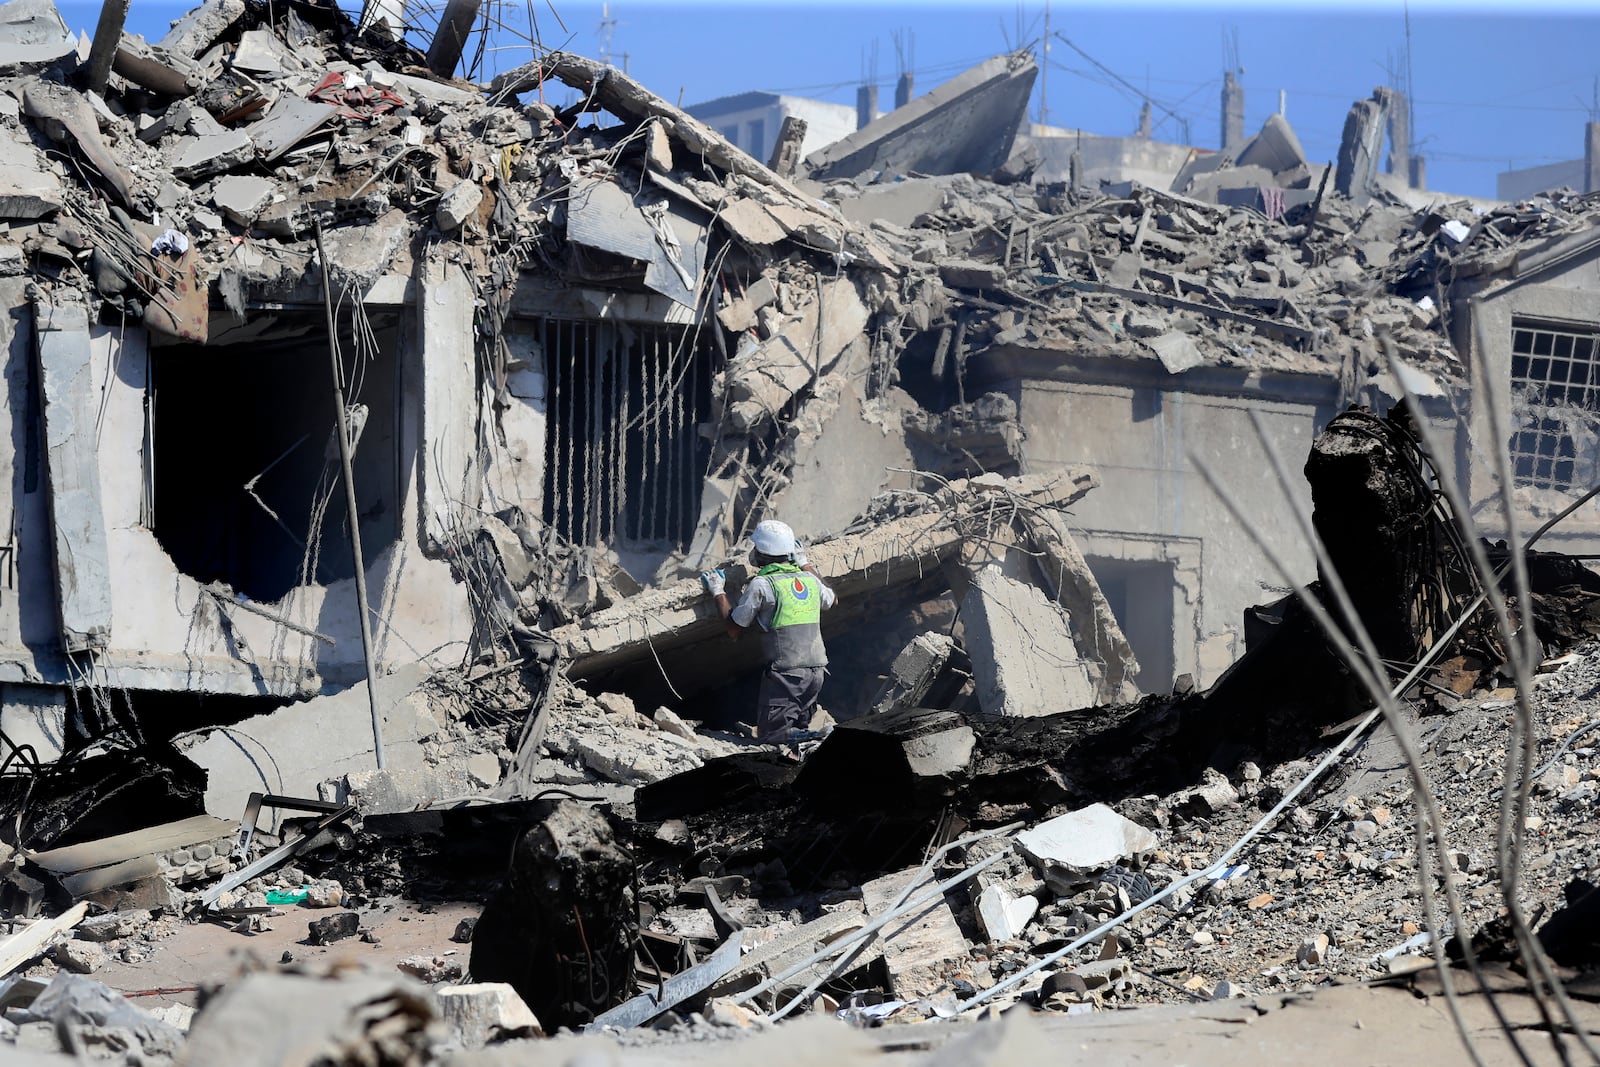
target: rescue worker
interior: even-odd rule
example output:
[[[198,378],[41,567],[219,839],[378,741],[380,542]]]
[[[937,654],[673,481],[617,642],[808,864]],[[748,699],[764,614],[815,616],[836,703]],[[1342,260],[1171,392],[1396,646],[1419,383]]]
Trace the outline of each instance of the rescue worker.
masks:
[[[726,593],[724,571],[705,571],[700,577],[708,593],[715,597],[721,615],[736,638],[755,625],[761,626],[768,668],[761,682],[757,713],[757,739],[764,744],[794,744],[820,736],[806,729],[816,708],[828,661],[820,630],[820,613],[834,605],[835,593],[817,576],[787,523],[766,519],[755,527],[750,562],[757,572],[746,585],[738,605],[732,605]]]

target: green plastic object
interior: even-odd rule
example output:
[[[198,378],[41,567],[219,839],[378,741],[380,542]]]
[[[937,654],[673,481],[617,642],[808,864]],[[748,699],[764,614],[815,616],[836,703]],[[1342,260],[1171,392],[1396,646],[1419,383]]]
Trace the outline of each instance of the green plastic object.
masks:
[[[294,905],[302,903],[307,897],[309,892],[309,886],[303,886],[299,889],[286,891],[270,890],[266,893],[266,900],[268,905]]]

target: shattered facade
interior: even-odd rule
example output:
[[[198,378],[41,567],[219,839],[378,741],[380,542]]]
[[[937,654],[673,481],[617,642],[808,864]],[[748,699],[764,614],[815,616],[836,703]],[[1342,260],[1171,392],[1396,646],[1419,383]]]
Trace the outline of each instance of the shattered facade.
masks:
[[[1444,939],[1504,952],[1490,749],[1541,746],[1520,828],[1548,827],[1524,894],[1567,904],[1542,932],[1553,958],[1585,962],[1583,814],[1598,789],[1591,730],[1598,580],[1579,558],[1541,550],[1513,575],[1489,452],[1507,443],[1523,533],[1599,482],[1600,247],[1594,194],[1485,206],[1416,189],[1392,90],[1355,103],[1338,166],[1312,164],[1281,114],[1211,152],[1027,126],[1033,55],[999,55],[881,115],[865,93],[860,122],[819,144],[761,93],[683,111],[614,67],[554,50],[483,85],[451,77],[474,5],[451,4],[426,55],[395,37],[404,11],[206,0],[155,44],[123,33],[115,5],[81,43],[43,0],[0,5],[0,298],[9,540],[0,577],[0,824],[0,1040],[71,1052],[88,1043],[162,1062],[284,1062],[290,1011],[324,1062],[489,1064],[558,1029],[759,1028],[802,1010],[865,1025],[957,1016],[991,1002],[1076,1014],[1165,1000],[1306,995],[1337,977],[1389,977]],[[766,654],[731,633],[708,589],[752,582],[748,535],[768,517],[788,520],[836,602],[820,623],[830,656],[822,704],[784,746],[756,744],[748,724]],[[219,935],[248,934],[284,958],[209,990],[156,988],[157,1013],[116,995],[169,940],[204,959]],[[1417,787],[1396,770],[1405,731],[1438,718],[1421,773],[1447,782],[1455,847],[1394,817]],[[1448,923],[1414,894],[1428,835],[1469,901]],[[1596,533],[1592,507],[1550,534],[1571,551]],[[1379,720],[1386,724],[1328,780],[1333,760]],[[379,968],[349,975],[335,954],[360,951]]]

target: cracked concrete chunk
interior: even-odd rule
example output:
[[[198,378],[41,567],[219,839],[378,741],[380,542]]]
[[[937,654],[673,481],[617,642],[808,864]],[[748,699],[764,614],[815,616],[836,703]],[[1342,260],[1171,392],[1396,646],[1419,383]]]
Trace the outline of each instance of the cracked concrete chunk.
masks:
[[[1090,881],[1101,872],[1118,863],[1137,859],[1156,848],[1157,840],[1152,832],[1124,817],[1104,804],[1094,804],[1047,821],[1018,834],[1015,842],[1042,872],[1053,891],[1066,893]]]
[[[196,58],[245,14],[246,7],[244,0],[208,0],[204,4],[190,11],[174,23],[157,46],[173,54]]]
[[[1145,343],[1158,357],[1168,372],[1172,374],[1179,374],[1201,364],[1205,359],[1194,342],[1187,334],[1176,331],[1170,331],[1159,336],[1147,339]]]
[[[180,142],[174,154],[172,172],[175,177],[191,181],[231,169],[248,162],[254,157],[254,147],[250,138],[243,131],[231,130],[220,134],[192,137]]]
[[[442,1019],[456,1034],[465,1049],[479,1048],[492,1040],[508,1037],[536,1035],[542,1032],[539,1021],[511,985],[505,983],[489,982],[446,987],[435,991]]]
[[[978,570],[962,600],[961,615],[966,624],[980,706],[986,715],[996,717],[1034,716],[1094,705],[1096,689],[1085,664],[1078,656],[1066,617],[1037,587],[1007,577],[998,566],[990,565]]]
[[[467,180],[458,183],[441,197],[434,219],[441,231],[448,233],[458,230],[480,205],[484,195],[481,186],[475,181]]]
[[[249,225],[271,200],[277,189],[276,183],[268,179],[252,176],[227,176],[218,181],[212,192],[211,201],[228,219],[240,225]]]

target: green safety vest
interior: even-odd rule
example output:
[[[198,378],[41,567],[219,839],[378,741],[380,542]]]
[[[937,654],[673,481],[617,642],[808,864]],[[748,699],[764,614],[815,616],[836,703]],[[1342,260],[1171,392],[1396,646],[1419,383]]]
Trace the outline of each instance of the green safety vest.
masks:
[[[783,563],[764,566],[756,576],[769,582],[776,605],[772,620],[764,635],[767,656],[772,666],[781,669],[826,666],[828,662],[820,631],[820,620],[822,609],[822,588],[820,579],[792,564]]]

